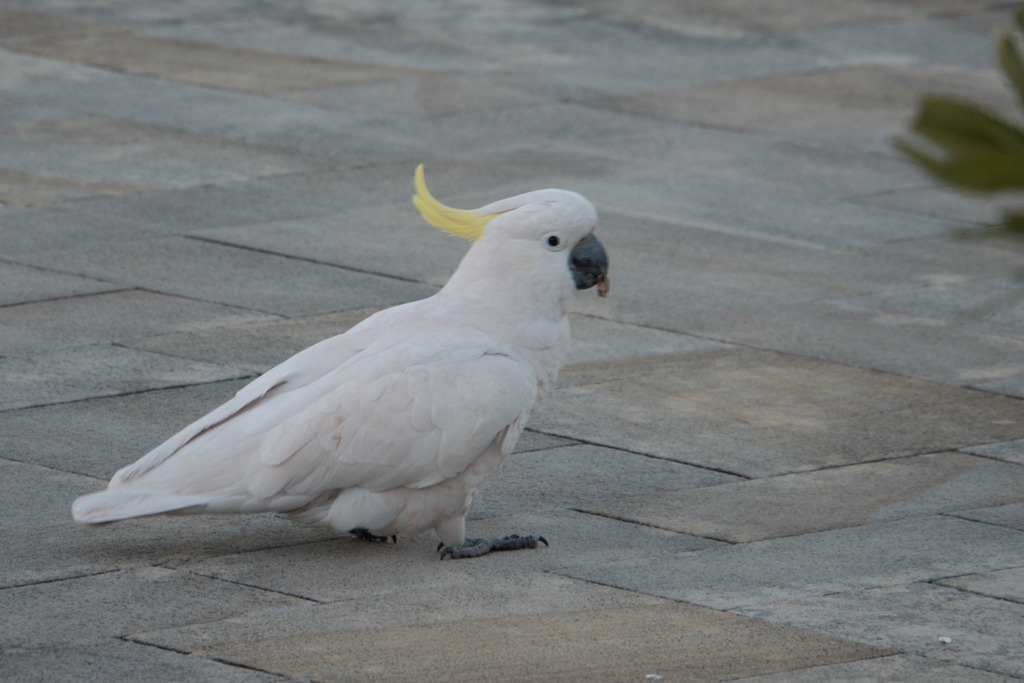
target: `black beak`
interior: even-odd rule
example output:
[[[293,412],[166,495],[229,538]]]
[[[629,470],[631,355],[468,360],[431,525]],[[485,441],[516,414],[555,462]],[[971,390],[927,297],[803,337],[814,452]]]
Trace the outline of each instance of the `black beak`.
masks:
[[[570,257],[570,267],[576,288],[582,290],[598,285],[598,292],[600,296],[606,296],[608,289],[608,258],[602,243],[591,233],[571,250]]]

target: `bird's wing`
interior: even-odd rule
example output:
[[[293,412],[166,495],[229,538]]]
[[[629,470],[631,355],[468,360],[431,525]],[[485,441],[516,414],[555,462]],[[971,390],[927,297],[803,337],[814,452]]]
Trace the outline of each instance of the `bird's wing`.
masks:
[[[229,403],[193,425],[193,434],[158,461],[137,463],[139,474],[119,477],[134,489],[160,493],[244,495],[263,500],[284,496],[310,496],[355,485],[378,491],[400,486],[426,487],[457,475],[499,436],[505,438],[506,450],[511,450],[537,397],[537,382],[530,367],[483,346],[452,348],[429,339],[421,343],[406,342],[382,350],[372,346],[314,382],[289,391],[277,393],[273,383],[247,403]]]
[[[199,437],[231,421],[239,432],[251,433],[261,431],[274,423],[274,411],[262,410],[262,420],[250,419],[243,424],[233,419],[259,406],[264,406],[272,399],[310,386],[368,346],[379,328],[385,327],[394,319],[408,312],[417,301],[380,312],[366,319],[345,333],[324,340],[296,354],[240,389],[233,398],[189,425],[132,464],[121,468],[110,481],[110,488],[116,488],[133,482],[152,470]],[[286,410],[291,401],[278,402],[276,410]]]
[[[506,452],[513,447],[537,398],[537,382],[529,366],[481,348],[440,353],[413,363],[398,362],[385,353],[375,370],[353,373],[329,392],[264,436],[256,456],[251,459],[245,476],[246,488],[256,497],[311,494],[357,486],[378,492],[401,486],[415,488],[430,486],[462,473],[498,436],[504,438]]]

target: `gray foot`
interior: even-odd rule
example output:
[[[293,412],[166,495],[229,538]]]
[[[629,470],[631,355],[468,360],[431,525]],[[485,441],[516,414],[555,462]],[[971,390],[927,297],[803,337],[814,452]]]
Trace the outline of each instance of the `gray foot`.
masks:
[[[548,541],[542,536],[531,535],[527,536],[521,536],[516,533],[499,539],[483,538],[467,538],[462,546],[445,546],[441,543],[438,547],[441,561],[446,558],[459,559],[483,556],[492,552],[525,549],[537,549],[539,541],[548,547]]]
[[[361,540],[372,542],[386,542],[389,538],[389,537],[377,535],[373,534],[364,528],[351,529],[349,533],[351,533]],[[390,538],[395,544],[397,542],[397,536],[393,535]]]

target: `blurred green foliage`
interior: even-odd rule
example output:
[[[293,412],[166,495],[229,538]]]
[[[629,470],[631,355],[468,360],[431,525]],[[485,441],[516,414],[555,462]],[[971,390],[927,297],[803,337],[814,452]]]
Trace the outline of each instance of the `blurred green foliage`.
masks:
[[[898,136],[893,144],[907,156],[939,179],[957,188],[982,193],[1024,188],[1024,130],[973,103],[953,97],[930,94],[922,99],[917,117],[910,128],[911,135]],[[1024,106],[1024,64],[1014,36],[1008,31],[1001,31],[995,35],[996,59]],[[1006,212],[1003,227],[1024,235],[1024,213]],[[1024,32],[1024,4],[1015,10],[1014,19],[1018,29]]]

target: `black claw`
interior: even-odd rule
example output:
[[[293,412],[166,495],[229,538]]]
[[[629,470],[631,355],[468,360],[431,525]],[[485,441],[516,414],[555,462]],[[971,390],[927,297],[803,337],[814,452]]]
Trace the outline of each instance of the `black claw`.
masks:
[[[538,541],[543,542],[546,547],[550,547],[550,545],[546,538],[538,535],[537,538]]]
[[[386,536],[382,536],[371,533],[370,531],[364,528],[358,528],[350,530],[353,535],[362,540],[372,542],[386,542],[389,538]],[[390,537],[397,544],[397,539],[395,535]]]

